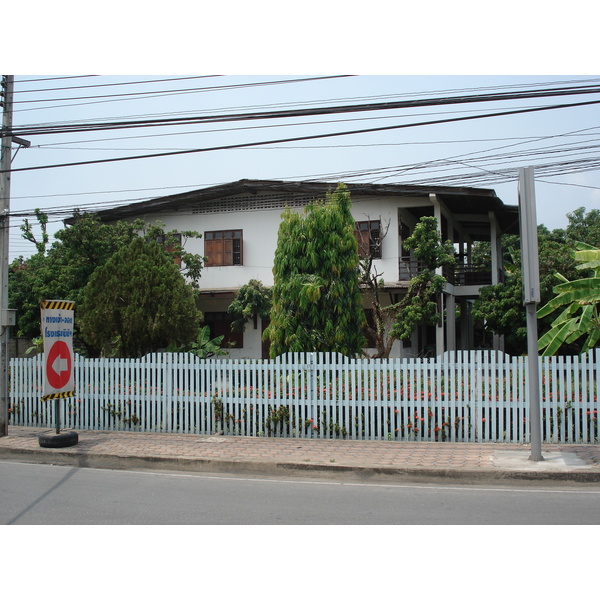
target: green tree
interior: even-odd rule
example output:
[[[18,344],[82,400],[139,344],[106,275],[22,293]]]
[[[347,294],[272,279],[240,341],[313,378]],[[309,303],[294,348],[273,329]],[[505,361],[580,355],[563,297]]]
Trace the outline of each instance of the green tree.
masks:
[[[410,338],[415,328],[424,325],[433,325],[440,322],[441,317],[439,313],[437,299],[442,292],[446,282],[444,277],[436,273],[437,268],[445,266],[451,266],[455,265],[454,249],[450,241],[443,242],[437,228],[438,224],[436,217],[422,217],[415,227],[413,233],[405,242],[406,247],[413,250],[413,258],[420,262],[421,267],[419,274],[412,278],[407,292],[399,303],[393,305],[387,309],[395,313],[395,320],[391,333],[394,338],[405,340]]]
[[[354,233],[354,220],[350,211],[350,194],[346,186],[341,183],[333,193],[328,193],[325,200],[309,204],[303,214],[286,210],[282,217],[274,260],[274,283],[270,325],[264,333],[271,343],[270,353],[273,358],[282,353],[296,351],[329,351],[351,356],[359,354],[366,341],[362,332],[365,320],[358,278],[358,246]]]
[[[104,355],[120,357],[138,357],[166,346],[190,343],[198,336],[201,315],[196,306],[194,291],[186,282],[173,260],[157,241],[147,241],[138,236],[111,256],[106,263],[95,270],[85,288],[80,323],[82,335],[88,343],[100,349]]]
[[[586,212],[585,208],[581,207],[566,216],[569,222],[566,231],[566,238],[569,243],[580,242],[594,246],[600,246],[600,210],[594,209]]]
[[[127,245],[134,239],[141,236],[148,241],[164,240],[163,250],[179,263],[192,286],[197,288],[203,259],[199,256],[186,252],[184,246],[186,239],[201,236],[195,232],[165,232],[161,224],[147,225],[139,219],[131,223],[121,222],[110,224],[102,223],[97,216],[74,212],[72,224],[54,234],[56,239],[49,247],[46,231],[47,216],[37,210],[37,218],[42,231],[40,239],[35,236],[32,224],[26,221],[22,229],[24,238],[36,245],[37,252],[27,259],[20,257],[11,264],[9,275],[9,289],[10,305],[17,308],[17,331],[19,336],[33,339],[40,335],[40,299],[60,299],[71,300],[76,303],[76,313],[75,334],[79,342],[83,342],[90,356],[97,355],[98,349],[85,343],[79,335],[79,317],[82,309],[84,289],[95,269],[103,265],[120,248]]]
[[[561,346],[571,344],[580,338],[586,337],[580,352],[586,352],[597,345],[600,338],[600,314],[598,309],[600,301],[600,249],[581,242],[576,242],[575,260],[579,263],[575,269],[582,271],[590,271],[590,276],[570,281],[562,275],[557,274],[558,279],[563,282],[552,289],[555,296],[537,312],[539,318],[552,314],[557,310],[563,309],[559,316],[552,322],[549,330],[538,340],[538,349],[543,351],[544,357],[556,354]]]
[[[521,263],[520,236],[510,235],[503,238],[503,249],[505,272],[504,282],[491,286],[482,286],[479,297],[473,303],[473,317],[482,321],[487,332],[504,336],[506,352],[513,355],[521,355],[527,351],[526,313],[523,304],[523,285]],[[573,245],[567,240],[565,231],[559,229],[551,231],[541,224],[538,228],[538,244],[541,305],[552,299],[556,272],[560,272],[570,278],[576,276],[575,262],[570,249]],[[540,330],[547,330],[550,326],[552,318],[544,317],[540,322]]]
[[[260,281],[252,279],[246,284],[240,288],[234,299],[228,308],[228,312],[234,317],[231,327],[233,331],[243,332],[248,321],[259,317],[263,320],[269,316],[272,305],[272,294],[271,289],[264,286]]]

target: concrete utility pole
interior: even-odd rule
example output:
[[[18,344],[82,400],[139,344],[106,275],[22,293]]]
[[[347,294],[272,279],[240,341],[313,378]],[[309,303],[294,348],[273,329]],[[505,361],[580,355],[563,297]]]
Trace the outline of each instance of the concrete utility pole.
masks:
[[[9,399],[8,384],[8,373],[9,359],[8,355],[9,327],[12,323],[11,314],[8,309],[8,272],[9,250],[9,221],[10,199],[10,181],[12,128],[12,112],[14,76],[8,75],[2,77],[2,87],[0,91],[0,98],[3,109],[0,166],[0,437],[8,435],[8,403]]]
[[[531,455],[528,460],[537,461],[543,461],[541,446],[541,416],[539,378],[537,313],[537,305],[540,301],[539,262],[534,176],[533,167],[519,169],[519,212],[520,218],[522,263],[524,294],[524,304],[526,309],[528,358],[530,427],[531,445]]]

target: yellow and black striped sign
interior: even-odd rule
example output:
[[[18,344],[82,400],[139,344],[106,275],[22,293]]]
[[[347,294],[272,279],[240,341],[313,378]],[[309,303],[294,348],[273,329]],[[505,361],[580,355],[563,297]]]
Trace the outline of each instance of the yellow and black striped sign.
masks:
[[[74,310],[75,301],[55,300],[41,300],[41,310]]]
[[[47,400],[61,399],[65,398],[74,397],[75,395],[74,391],[70,391],[72,392],[67,392],[55,393],[43,396],[41,399],[42,403],[43,402]]]

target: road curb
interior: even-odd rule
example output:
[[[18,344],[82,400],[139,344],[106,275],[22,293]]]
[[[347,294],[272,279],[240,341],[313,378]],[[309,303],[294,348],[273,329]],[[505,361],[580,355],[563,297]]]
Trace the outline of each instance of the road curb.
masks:
[[[46,451],[40,450],[0,448],[0,459],[20,462],[91,468],[119,470],[134,469],[206,473],[247,474],[258,476],[277,476],[323,478],[340,480],[365,481],[388,483],[413,482],[425,483],[442,482],[481,484],[481,483],[552,482],[594,484],[600,482],[600,471],[537,471],[456,469],[429,467],[409,468],[352,466],[328,464],[267,461],[234,460],[148,456],[89,454],[56,450]]]

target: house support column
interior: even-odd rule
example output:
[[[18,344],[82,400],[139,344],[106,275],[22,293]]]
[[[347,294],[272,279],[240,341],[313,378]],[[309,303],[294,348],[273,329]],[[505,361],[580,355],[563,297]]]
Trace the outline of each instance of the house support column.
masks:
[[[445,324],[444,313],[445,295],[441,293],[438,300],[439,304],[439,310],[441,318],[440,322],[436,328],[436,355],[440,355],[444,353],[445,349],[444,338]],[[442,213],[441,206],[436,194],[430,193],[429,198],[434,208],[434,215],[437,221],[437,229],[441,239],[442,233]],[[436,269],[436,274],[442,275],[442,270],[441,267]]]
[[[500,269],[501,257],[499,245],[499,227],[494,212],[491,211],[488,213],[490,222],[490,236],[491,258],[491,281],[492,285],[498,284],[500,280],[499,273],[500,275]]]
[[[472,319],[471,304],[468,300],[461,301],[461,318],[460,322],[461,338],[461,349],[466,350],[474,347],[474,339]]]
[[[442,355],[445,350],[444,336],[445,338],[445,321],[444,317],[445,301],[445,294],[441,293],[438,300],[439,306],[440,317],[440,321],[436,328],[436,355]]]
[[[456,304],[454,294],[448,294],[446,297],[446,350],[453,352],[456,350]]]
[[[494,211],[488,212],[490,223],[491,270],[491,281],[492,285],[497,285],[500,281],[500,275],[503,269],[502,260],[502,256],[500,240],[500,229]],[[493,334],[493,349],[496,351],[500,351],[504,352],[504,336],[495,334]]]
[[[493,350],[496,351],[505,352],[504,336],[502,335],[493,334]]]

